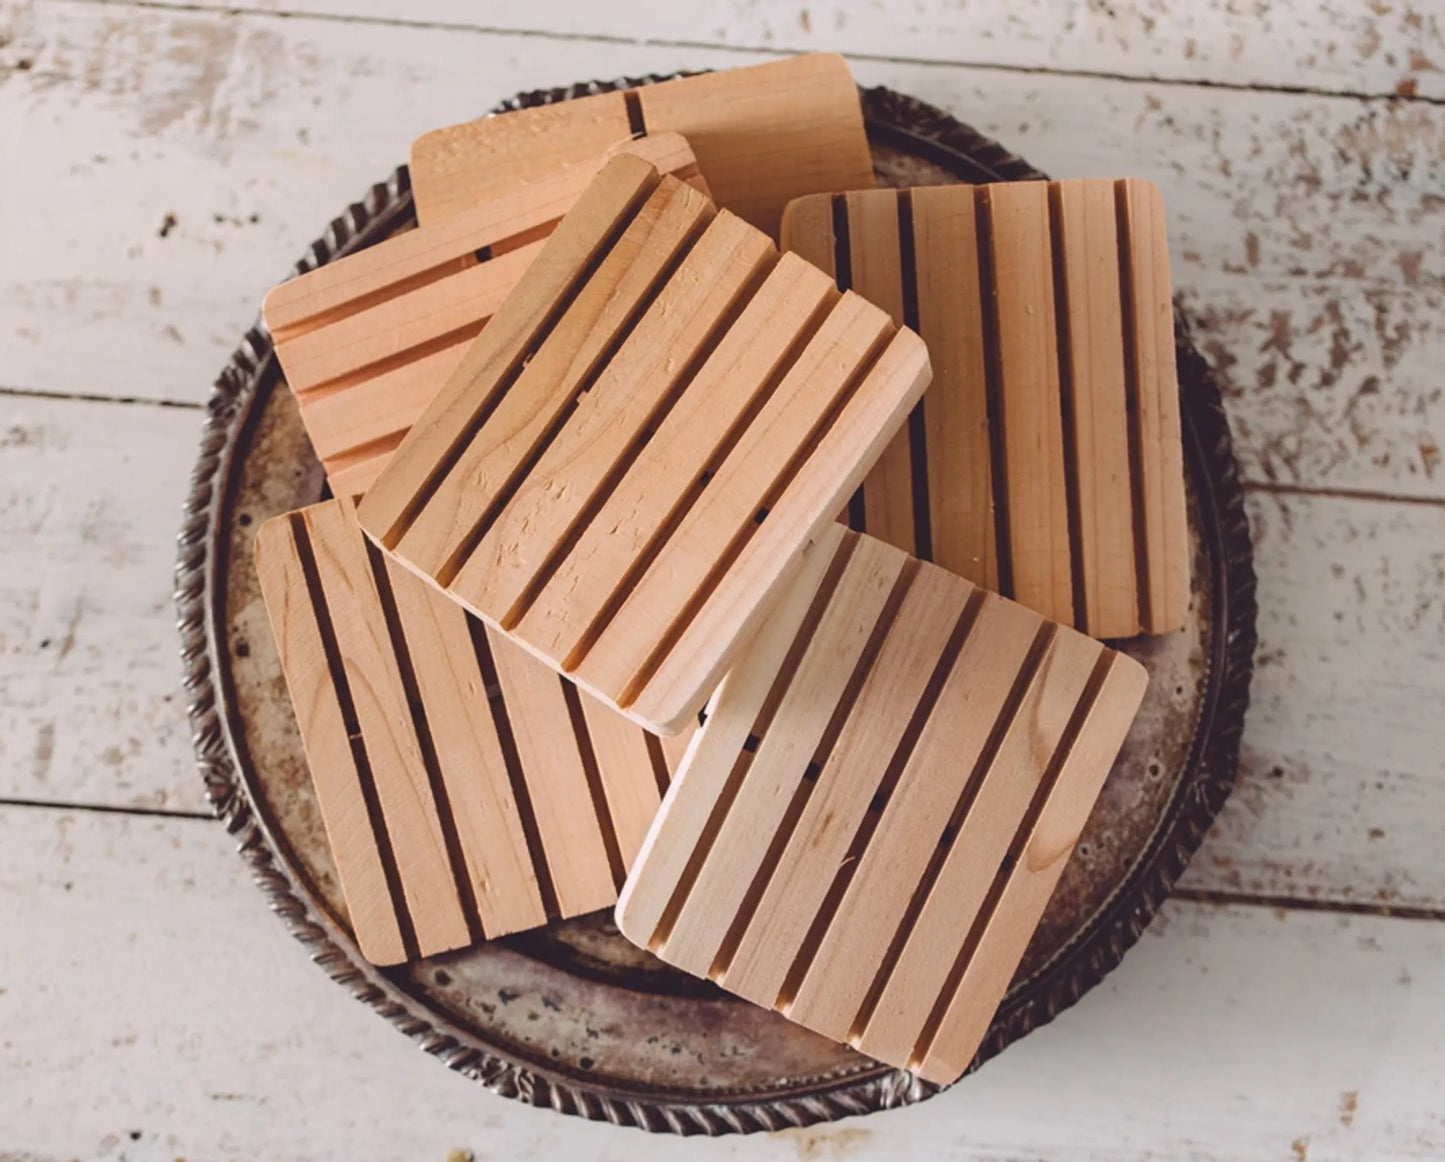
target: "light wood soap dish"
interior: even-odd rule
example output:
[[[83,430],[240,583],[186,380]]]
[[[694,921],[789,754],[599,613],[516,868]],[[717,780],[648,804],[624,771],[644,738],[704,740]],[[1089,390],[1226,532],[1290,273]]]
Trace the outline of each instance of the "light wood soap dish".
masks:
[[[921,333],[933,357],[934,381],[906,430],[890,445],[856,499],[851,520],[858,527],[1100,639],[1177,630],[1186,622],[1190,571],[1171,295],[1162,199],[1153,184],[1135,180],[1081,180],[872,191],[797,199],[785,213],[782,242]]]
[[[341,498],[273,519],[260,528],[255,546],[259,578],[353,929],[364,957],[383,966],[434,954],[611,905],[654,814],[677,751],[649,736],[477,621],[429,585],[385,557],[361,534],[351,501]]]
[[[358,505],[367,534],[399,560],[606,702],[656,733],[673,734],[687,725],[792,571],[809,536],[832,517],[916,403],[930,375],[924,343],[856,294],[838,294],[831,278],[794,255],[781,256],[761,231],[634,156],[613,157],[569,213]]]
[[[1070,855],[1143,696],[1147,673],[1131,659],[885,543],[834,524],[817,535],[799,578],[720,685],[631,871],[617,908],[617,925],[631,940],[673,964],[881,1060],[945,1084],[969,1066]]]

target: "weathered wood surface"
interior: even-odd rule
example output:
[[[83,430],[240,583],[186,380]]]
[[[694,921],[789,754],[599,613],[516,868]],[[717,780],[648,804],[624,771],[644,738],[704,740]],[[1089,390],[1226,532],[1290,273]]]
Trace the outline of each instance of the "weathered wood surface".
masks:
[[[1238,790],[1185,880],[1192,888],[1445,909],[1445,867],[1436,856],[1436,822],[1445,810],[1439,694],[1445,679],[1445,507],[1345,497],[1278,495],[1257,491],[1250,500],[1260,578],[1260,653]],[[9,550],[0,559],[0,591],[6,597],[0,693],[0,798],[198,811],[205,808],[190,754],[169,601],[171,541],[200,418],[193,410],[0,395],[0,528]],[[84,609],[70,648],[67,628],[78,607]]]
[[[908,5],[850,4],[843,0],[733,0],[601,7],[586,0],[563,0],[542,5],[510,0],[479,7],[464,0],[424,0],[401,9],[386,0],[263,0],[254,7],[281,12],[380,19],[560,39],[602,36],[635,44],[712,45],[794,52],[832,50],[852,55],[944,63],[981,63],[995,69],[1022,69],[1383,95],[1445,96],[1445,23],[1431,0],[1334,0],[1251,0],[1247,3],[1180,3],[1169,0],[1026,0],[1001,8],[990,0],[916,0]],[[225,0],[201,0],[200,7],[223,8]],[[192,7],[184,0],[162,0],[168,7]]]
[[[425,128],[472,114],[516,90],[591,76],[740,63],[758,56],[714,49],[469,35],[441,28],[187,12],[45,0],[37,5],[0,7],[9,44],[0,49],[0,139],[45,144],[27,154],[27,182],[7,187],[0,225],[0,361],[6,387],[198,401],[265,293],[334,213],[404,158],[411,138]],[[1004,140],[1059,178],[1113,171],[1154,179],[1168,202],[1176,287],[1203,324],[1199,337],[1225,374],[1246,474],[1302,486],[1364,489],[1445,498],[1441,447],[1445,408],[1435,372],[1445,358],[1445,195],[1445,107],[1421,101],[1373,101],[859,60],[859,81],[890,84],[938,104]],[[63,245],[28,223],[63,218],[70,224]],[[104,214],[95,213],[98,184],[112,197]]]
[[[1205,1162],[1279,1162],[1438,1158],[1445,1149],[1445,1052],[1438,1000],[1445,988],[1445,926],[1394,919],[1171,902],[1109,980],[1053,1024],[1021,1042],[956,1089],[918,1107],[782,1134],[686,1143],[565,1118],[492,1097],[443,1068],[332,985],[266,909],[220,829],[201,820],[162,820],[50,809],[0,808],[0,1083],[0,1156],[11,1162],[65,1162],[73,1158],[164,1162],[221,1157],[286,1162],[365,1158],[378,1160],[608,1159],[908,1160],[922,1158],[1126,1162],[1187,1157]],[[548,1013],[540,998],[522,995],[508,1001]],[[1039,1094],[1049,1094],[1050,1117],[1039,1117]]]

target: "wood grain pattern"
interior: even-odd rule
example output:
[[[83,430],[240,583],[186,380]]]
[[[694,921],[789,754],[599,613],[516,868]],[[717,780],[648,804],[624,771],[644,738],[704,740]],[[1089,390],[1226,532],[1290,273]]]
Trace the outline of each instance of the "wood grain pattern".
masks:
[[[291,390],[296,394],[304,423],[336,492],[359,495],[370,483],[542,247],[543,241],[610,157],[622,152],[641,157],[663,172],[706,190],[689,144],[676,133],[660,133],[642,139],[622,141],[538,175],[531,181],[498,186],[494,196],[459,209],[457,213],[316,269],[273,288],[261,308]]]
[[[1020,959],[1142,699],[1148,676],[1141,665],[1073,631],[872,538],[834,526],[820,539],[806,575],[758,640],[758,660],[745,652],[720,690],[633,868],[617,906],[618,927],[631,939],[666,960],[930,1081],[951,1082],[965,1071]]]
[[[380,965],[425,956],[611,905],[668,780],[642,730],[570,688],[565,680],[500,635],[490,635],[452,600],[370,545],[356,522],[353,504],[344,497],[266,522],[257,537],[257,567],[354,931],[364,956]]]
[[[796,260],[783,263],[766,237],[725,210],[715,218],[701,195],[634,157],[614,158],[548,241],[544,251],[361,503],[360,522],[379,543],[492,625],[642,725],[666,735],[687,726],[807,544],[882,451],[928,381],[927,353],[921,341],[857,295],[836,296],[824,275]]]
[[[534,180],[560,164],[597,152],[637,133],[677,132],[689,138],[719,205],[773,235],[784,206],[792,198],[820,191],[873,187],[873,173],[856,90],[845,61],[835,54],[817,54],[677,80],[625,93],[600,94],[549,107],[514,112],[428,132],[412,145],[410,169],[419,220],[424,224],[445,218],[471,202],[489,197],[502,182]]]
[[[863,489],[863,527],[906,550],[919,552],[970,580],[998,590],[1047,616],[1106,639],[1172,631],[1183,624],[1189,601],[1188,558],[1168,264],[1161,198],[1149,182],[1083,180],[875,191],[801,199],[789,206],[783,224],[784,246],[812,257],[886,310],[897,310],[913,288],[919,331],[929,344],[936,375],[920,420],[895,444]],[[922,527],[930,533],[927,546],[916,541]]]

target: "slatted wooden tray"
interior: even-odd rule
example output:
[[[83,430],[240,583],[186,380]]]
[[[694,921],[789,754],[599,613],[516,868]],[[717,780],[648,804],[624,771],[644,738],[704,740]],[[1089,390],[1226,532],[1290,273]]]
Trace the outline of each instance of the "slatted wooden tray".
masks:
[[[252,565],[252,541],[262,520],[319,499],[324,481],[264,333],[252,331],[223,372],[213,402],[181,538],[178,609],[199,761],[210,795],[277,912],[332,978],[448,1064],[507,1096],[585,1116],[680,1133],[724,1133],[811,1123],[922,1099],[937,1090],[669,969],[631,947],[602,913],[382,973],[364,964],[341,921],[341,899]],[[1178,336],[1194,596],[1185,632],[1127,644],[1153,678],[1144,708],[980,1054],[985,1059],[1072,1003],[1116,964],[1168,892],[1232,786],[1253,654],[1254,588],[1249,537],[1218,389],[1182,329]],[[901,186],[952,181],[1023,180],[1041,174],[931,106],[876,89],[863,98],[880,183]],[[406,177],[400,173],[338,219],[310,253],[308,265],[369,245],[412,220]],[[600,90],[590,85],[518,98],[528,105],[564,100]]]

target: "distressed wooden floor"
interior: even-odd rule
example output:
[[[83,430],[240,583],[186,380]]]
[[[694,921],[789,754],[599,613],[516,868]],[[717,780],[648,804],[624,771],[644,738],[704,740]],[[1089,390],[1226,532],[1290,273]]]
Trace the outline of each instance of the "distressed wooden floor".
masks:
[[[451,1075],[330,984],[271,916],[205,809],[189,752],[169,594],[173,538],[209,383],[272,284],[335,211],[395,165],[419,131],[474,114],[518,89],[595,76],[743,63],[783,51],[841,48],[863,83],[885,83],[946,107],[1057,175],[1140,174],[1164,187],[1177,283],[1225,380],[1255,528],[1260,585],[1260,653],[1239,789],[1173,900],[1123,966],[1078,1006],[945,1096],[916,1108],[773,1138],[687,1144],[697,1158],[856,1159],[1440,1159],[1445,1149],[1445,501],[1445,13],[1438,0],[929,0],[890,5],[790,0],[477,2],[449,0],[284,0],[121,3],[0,0],[0,720],[0,1162],[81,1159],[676,1159],[680,1144],[520,1108]]]

